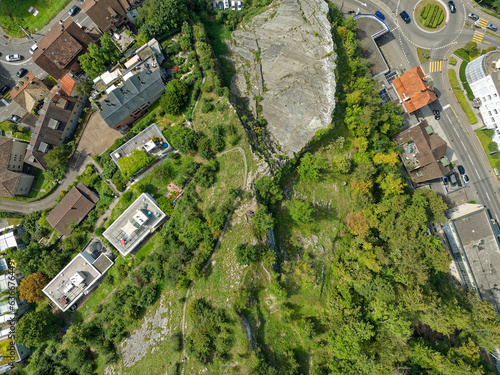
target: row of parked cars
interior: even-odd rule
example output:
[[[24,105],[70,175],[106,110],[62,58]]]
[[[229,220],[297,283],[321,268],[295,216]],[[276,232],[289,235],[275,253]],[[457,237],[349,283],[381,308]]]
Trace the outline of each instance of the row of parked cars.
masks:
[[[449,185],[450,182],[452,186],[456,186],[458,182],[454,173],[453,173],[448,176],[449,177],[446,176],[442,177],[442,181],[445,188],[448,189]],[[465,170],[463,166],[458,164],[457,169],[462,179],[465,184],[468,184],[470,181],[469,177],[465,174]]]
[[[213,1],[213,8],[216,9],[223,10],[227,10],[229,9],[241,11],[242,9],[242,1],[238,0],[238,1],[231,0],[233,1],[225,0],[223,1]]]

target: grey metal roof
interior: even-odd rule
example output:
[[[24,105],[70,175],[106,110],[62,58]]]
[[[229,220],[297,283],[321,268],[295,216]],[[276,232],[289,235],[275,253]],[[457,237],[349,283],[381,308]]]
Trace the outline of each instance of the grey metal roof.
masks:
[[[109,127],[113,127],[143,105],[162,94],[165,90],[164,84],[161,78],[160,69],[154,70],[145,70],[140,73],[131,77],[125,81],[123,86],[115,89],[109,93],[106,100],[101,102],[102,109],[100,114]]]

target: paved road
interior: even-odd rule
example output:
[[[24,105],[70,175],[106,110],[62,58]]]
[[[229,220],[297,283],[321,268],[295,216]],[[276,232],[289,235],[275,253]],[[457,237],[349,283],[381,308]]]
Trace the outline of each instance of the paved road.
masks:
[[[402,72],[420,65],[416,52],[417,46],[431,50],[430,55],[430,62],[423,66],[425,72],[433,78],[436,91],[438,92],[438,101],[431,105],[430,109],[438,109],[442,110],[441,126],[447,138],[450,146],[455,152],[460,163],[464,166],[469,177],[468,196],[487,207],[493,217],[500,223],[500,201],[499,184],[476,135],[472,129],[450,88],[447,76],[447,61],[454,51],[474,39],[481,49],[500,44],[500,39],[486,33],[485,25],[490,22],[500,27],[500,20],[485,13],[471,0],[455,0],[457,12],[453,14],[448,13],[446,26],[440,31],[431,34],[419,29],[414,21],[413,11],[417,2],[412,0],[367,0],[363,2],[354,0],[344,1],[343,12],[359,9],[361,13],[374,13],[379,9],[386,17],[386,22],[399,45],[404,57],[397,57],[398,67]],[[481,25],[475,29],[465,26],[466,22],[474,23],[467,15],[471,12],[479,15]],[[406,10],[412,19],[411,24],[405,24],[399,16],[401,10]],[[447,2],[441,1],[448,10]],[[336,4],[341,5],[341,1],[335,0]]]

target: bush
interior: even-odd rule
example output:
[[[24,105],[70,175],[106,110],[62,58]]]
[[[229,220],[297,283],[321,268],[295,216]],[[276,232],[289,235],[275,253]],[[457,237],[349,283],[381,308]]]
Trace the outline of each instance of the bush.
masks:
[[[456,65],[457,61],[455,58],[451,57],[450,56],[449,63],[451,65]]]
[[[245,245],[241,244],[236,247],[235,253],[237,261],[242,265],[247,265],[255,261],[256,257],[256,251],[255,247],[249,244]]]
[[[201,109],[202,113],[207,113],[213,110],[214,107],[213,104],[208,101],[204,98],[203,98],[201,102]]]
[[[214,91],[215,94],[220,97],[224,95],[224,89],[221,87],[216,87]]]
[[[102,235],[106,229],[107,228],[105,228],[101,226],[102,227],[98,227],[95,231],[95,234],[98,236],[102,236]]]
[[[456,49],[458,50],[454,51],[454,54],[461,58],[461,59],[465,61],[470,62],[470,57],[468,53],[463,49],[462,48],[460,49]]]

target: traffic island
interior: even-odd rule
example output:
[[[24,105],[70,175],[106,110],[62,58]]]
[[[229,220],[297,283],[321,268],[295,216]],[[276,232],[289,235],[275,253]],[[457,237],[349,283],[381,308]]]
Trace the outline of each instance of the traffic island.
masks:
[[[433,32],[438,31],[443,28],[446,24],[445,20],[446,14],[446,10],[444,6],[439,2],[435,0],[423,0],[418,3],[415,9],[414,14],[414,18],[417,23],[419,27],[426,31]]]

